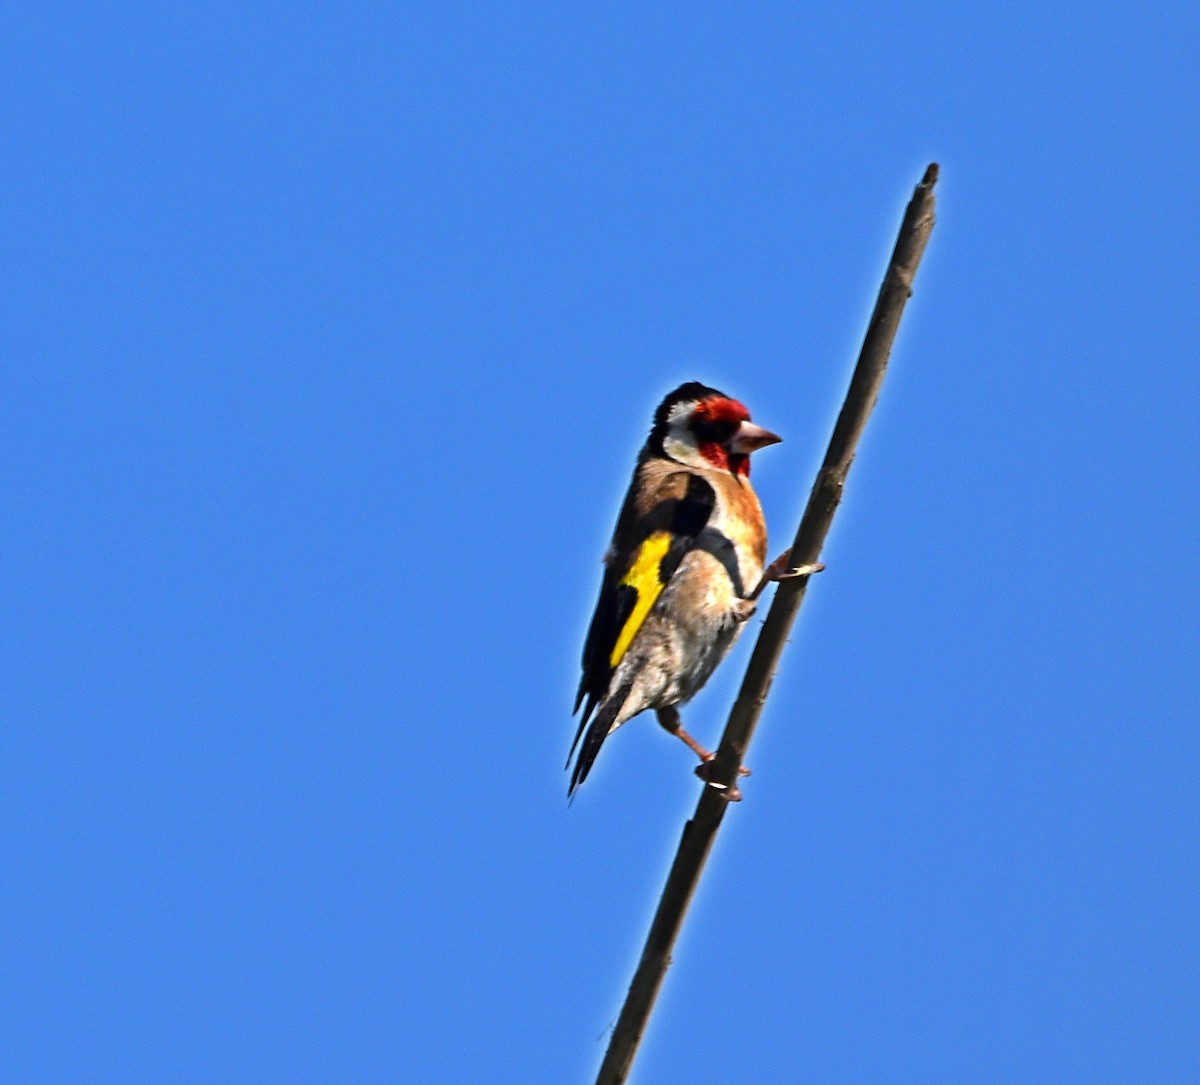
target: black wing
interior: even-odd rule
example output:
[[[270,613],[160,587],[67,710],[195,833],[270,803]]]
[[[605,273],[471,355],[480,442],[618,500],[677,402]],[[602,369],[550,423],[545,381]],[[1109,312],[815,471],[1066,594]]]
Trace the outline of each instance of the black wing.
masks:
[[[730,540],[708,524],[716,501],[715,489],[699,475],[690,474],[684,497],[664,500],[642,519],[622,562],[607,565],[599,599],[589,629],[583,653],[583,672],[574,707],[575,713],[587,701],[568,758],[568,764],[595,708],[610,695],[611,678],[620,658],[615,652],[620,641],[626,650],[659,594],[689,552],[700,547],[715,556],[727,570],[739,596],[744,595],[736,552]],[[592,731],[603,721],[602,733],[589,735],[576,768],[572,785],[583,780],[611,725],[611,720],[598,717]],[[648,541],[662,541],[665,533],[668,539],[654,550],[654,582],[649,585],[627,575],[645,551]],[[628,689],[619,698],[611,715],[614,719]],[[643,603],[639,613],[639,597]]]

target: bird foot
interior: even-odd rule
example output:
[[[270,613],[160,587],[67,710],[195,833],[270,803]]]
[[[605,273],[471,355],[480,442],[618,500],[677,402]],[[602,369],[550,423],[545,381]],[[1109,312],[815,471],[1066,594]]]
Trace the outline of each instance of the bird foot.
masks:
[[[791,567],[791,552],[790,548],[765,567],[759,582],[747,601],[754,602],[769,583],[779,582],[812,575],[825,569],[824,564],[819,562],[807,563]]]
[[[790,565],[791,559],[790,548],[769,564],[763,574],[763,579],[769,581],[781,581],[814,574],[824,570],[825,566],[820,562],[805,563],[794,567]]]
[[[727,801],[734,802],[741,801],[743,797],[739,788],[735,785],[731,786],[715,781],[711,777],[711,770],[715,757],[711,756],[695,768],[695,774],[709,786],[716,790],[720,796]],[[744,777],[751,775],[751,770],[744,766],[739,766],[738,775]]]
[[[824,564],[820,562],[814,562],[796,566],[774,574],[773,579],[781,581],[800,577],[813,575],[822,571],[826,568]]]

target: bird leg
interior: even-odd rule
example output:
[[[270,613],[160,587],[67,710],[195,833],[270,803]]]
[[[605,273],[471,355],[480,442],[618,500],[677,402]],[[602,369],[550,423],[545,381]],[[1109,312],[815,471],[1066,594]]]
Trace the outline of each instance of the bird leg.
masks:
[[[809,576],[824,570],[824,563],[816,562],[790,567],[791,548],[774,560],[765,568],[758,584],[745,601],[755,602],[769,583],[782,581],[804,576]],[[752,608],[747,617],[754,612]]]
[[[656,709],[656,718],[663,728],[681,740],[704,762],[711,761],[715,755],[701,746],[683,727],[678,709],[674,706]]]
[[[677,708],[673,705],[656,710],[656,717],[663,728],[683,741],[700,759],[701,763],[695,770],[697,776],[713,787],[723,792],[723,796],[730,801],[739,801],[742,797],[738,787],[727,788],[722,784],[715,783],[709,777],[710,767],[715,759],[715,754],[705,749],[683,728],[681,718]],[[744,766],[740,766],[737,773],[741,776],[750,776],[751,770]]]

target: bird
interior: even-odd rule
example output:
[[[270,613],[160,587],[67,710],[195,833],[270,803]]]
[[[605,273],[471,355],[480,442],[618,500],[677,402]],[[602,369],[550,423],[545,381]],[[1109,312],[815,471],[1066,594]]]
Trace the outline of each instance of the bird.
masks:
[[[585,781],[606,738],[634,716],[653,709],[660,725],[685,743],[701,759],[696,774],[716,786],[705,774],[714,757],[684,729],[679,709],[706,683],[755,611],[757,598],[766,583],[801,573],[787,568],[790,551],[764,569],[767,535],[762,508],[749,480],[751,454],[783,439],[753,422],[743,403],[698,381],[689,381],[667,394],[654,413],[652,428],[640,454],[606,554],[599,597],[586,637],[573,715],[583,711],[567,760],[568,768],[578,748],[568,790],[569,797]],[[741,798],[734,787],[726,797]]]

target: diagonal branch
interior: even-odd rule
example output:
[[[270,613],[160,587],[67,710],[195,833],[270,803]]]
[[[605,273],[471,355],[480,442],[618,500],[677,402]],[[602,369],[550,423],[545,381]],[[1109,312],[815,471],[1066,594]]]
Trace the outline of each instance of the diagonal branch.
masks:
[[[934,188],[939,174],[936,162],[928,167],[906,210],[842,410],[835,425],[825,459],[814,484],[793,545],[791,560],[793,566],[816,562],[830,528],[860,438],[878,396],[899,322],[917,269],[934,224]],[[694,816],[685,827],[639,962],[597,1078],[597,1085],[619,1085],[626,1081],[670,960],[670,955],[728,803],[714,787],[704,787]],[[776,671],[784,644],[806,592],[808,576],[781,582],[758,639],[711,768],[711,782],[733,787]]]

